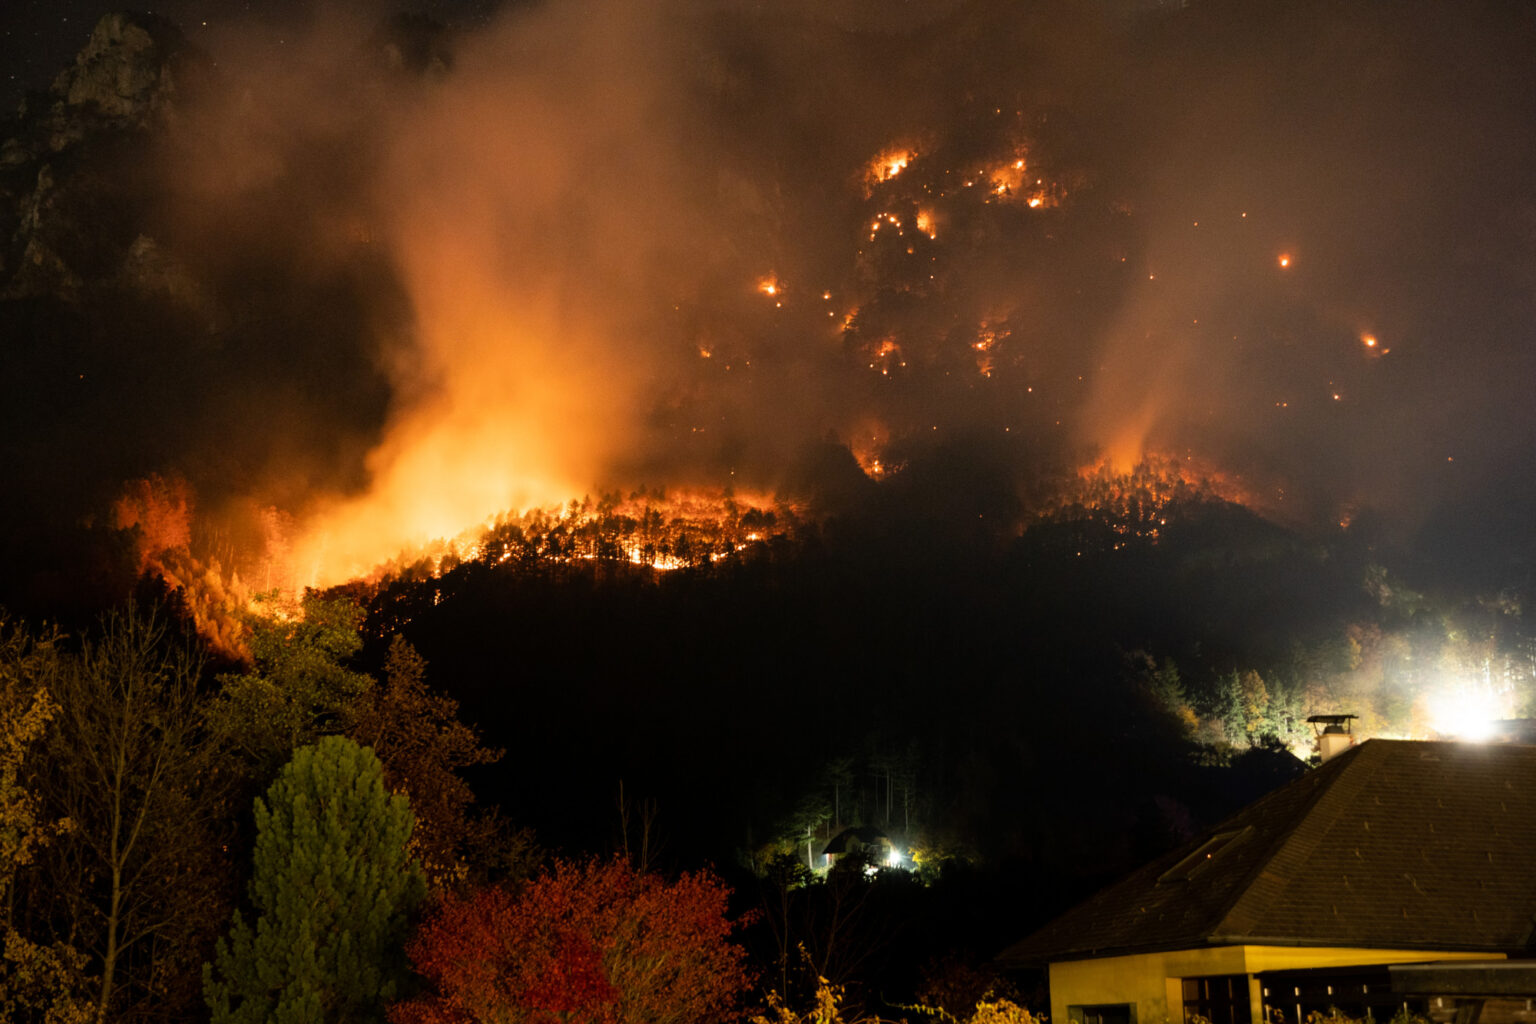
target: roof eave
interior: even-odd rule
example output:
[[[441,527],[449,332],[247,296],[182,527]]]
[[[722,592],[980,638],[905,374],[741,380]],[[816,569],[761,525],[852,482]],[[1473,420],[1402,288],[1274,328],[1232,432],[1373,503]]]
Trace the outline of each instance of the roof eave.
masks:
[[[1532,950],[1518,945],[1507,946],[1453,942],[1447,943],[1371,942],[1361,943],[1333,938],[1316,938],[1289,936],[1213,935],[1197,941],[1128,946],[1106,947],[1101,949],[1066,951],[1055,955],[1033,954],[1011,957],[1001,954],[993,961],[1005,969],[1018,969],[1047,967],[1053,964],[1221,947],[1258,946],[1297,948],[1372,949],[1422,952],[1475,953],[1509,956],[1529,956]]]

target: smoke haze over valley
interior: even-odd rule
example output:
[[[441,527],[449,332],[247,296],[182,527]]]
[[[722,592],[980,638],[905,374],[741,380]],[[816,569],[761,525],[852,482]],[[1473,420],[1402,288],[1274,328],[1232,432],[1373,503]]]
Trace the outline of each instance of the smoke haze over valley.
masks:
[[[169,24],[153,30],[174,71],[108,110],[82,62],[60,98],[33,98],[8,153],[8,442],[35,513],[98,516],[115,487],[151,472],[185,477],[205,511],[237,499],[288,516],[301,578],[334,582],[420,540],[452,536],[505,510],[560,502],[598,488],[695,486],[827,492],[805,453],[826,439],[846,447],[875,481],[962,457],[1018,496],[1101,458],[1124,470],[1151,454],[1224,480],[1262,513],[1311,530],[1364,523],[1391,539],[1480,540],[1527,550],[1521,514],[1532,469],[1533,162],[1530,16],[1499,6],[1196,5],[1178,12],[1099,4],[764,5],[520,3],[440,25],[359,5],[271,10],[195,34],[209,49],[181,45]],[[58,143],[88,117],[105,118],[117,134]],[[105,39],[81,61],[113,62],[139,44]],[[1509,553],[1468,550],[1495,566]]]

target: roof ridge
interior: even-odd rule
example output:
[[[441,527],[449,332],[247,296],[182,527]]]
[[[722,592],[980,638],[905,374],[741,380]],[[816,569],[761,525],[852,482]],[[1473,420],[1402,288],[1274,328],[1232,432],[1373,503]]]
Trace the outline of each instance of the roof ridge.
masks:
[[[1292,879],[1294,866],[1306,864],[1326,836],[1331,825],[1353,805],[1354,800],[1376,774],[1387,759],[1386,745],[1368,740],[1339,758],[1331,778],[1318,780],[1315,791],[1305,800],[1268,854],[1260,858],[1235,889],[1236,897],[1216,924],[1209,937],[1213,941],[1248,934]],[[1278,884],[1269,886],[1254,885],[1267,873]],[[1260,810],[1265,801],[1261,801],[1249,810]]]

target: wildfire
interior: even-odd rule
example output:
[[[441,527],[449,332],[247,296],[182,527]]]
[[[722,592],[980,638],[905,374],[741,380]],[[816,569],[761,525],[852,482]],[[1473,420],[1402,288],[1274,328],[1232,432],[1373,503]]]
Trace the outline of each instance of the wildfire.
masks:
[[[978,182],[984,182],[992,200],[1023,203],[1032,209],[1059,206],[1064,193],[1062,187],[1041,177],[1030,178],[1028,161],[1021,146],[1013,157],[980,169],[973,178],[967,177],[963,183],[969,188]]]
[[[199,633],[226,655],[244,657],[242,614],[257,593],[295,593],[287,518],[271,507],[242,506],[212,518],[199,511],[190,484],[178,477],[153,476],[129,482],[112,507],[112,526],[131,535],[138,557],[137,571],[160,578],[170,589],[179,591]],[[228,540],[233,531],[248,537],[244,550],[235,549]]]
[[[991,321],[982,321],[976,338],[971,346],[978,354],[976,361],[978,371],[984,376],[990,378],[995,368],[995,359],[993,351],[999,343],[1011,334],[1010,330],[996,326]]]
[[[1017,160],[1012,163],[1001,165],[984,173],[990,182],[993,193],[997,195],[1008,195],[1018,192],[1024,183],[1025,161]]]
[[[401,575],[441,575],[466,562],[494,566],[589,562],[620,564],[655,571],[668,571],[718,561],[773,537],[789,535],[799,529],[807,514],[803,507],[765,493],[710,491],[648,492],[643,489],[624,496],[618,494],[501,514],[488,524],[467,531],[454,538],[406,548],[357,578],[375,585]]]
[[[871,354],[873,360],[869,364],[870,369],[879,369],[882,374],[889,375],[892,362],[896,362],[900,366],[904,367],[906,363],[901,358],[901,347],[893,337],[885,337],[875,345]]]
[[[1040,521],[1069,521],[1090,516],[1107,520],[1117,536],[1156,542],[1167,522],[1169,507],[1179,501],[1213,499],[1254,507],[1257,500],[1238,482],[1186,456],[1182,459],[1167,455],[1149,454],[1127,470],[1117,470],[1112,462],[1104,458],[1079,468],[1075,485],[1067,487],[1034,514]]]
[[[149,567],[152,560],[167,552],[190,546],[193,502],[190,489],[184,480],[154,476],[129,483],[113,506],[113,527],[119,530],[136,530],[139,538],[139,573]]]
[[[867,421],[858,427],[849,443],[850,450],[861,469],[869,479],[878,481],[900,470],[902,465],[891,466],[884,458],[884,453],[889,444],[890,437],[888,428],[882,423],[875,421]]]
[[[865,180],[867,188],[892,180],[905,171],[916,156],[915,151],[909,147],[899,146],[886,149],[879,154],[866,169]]]

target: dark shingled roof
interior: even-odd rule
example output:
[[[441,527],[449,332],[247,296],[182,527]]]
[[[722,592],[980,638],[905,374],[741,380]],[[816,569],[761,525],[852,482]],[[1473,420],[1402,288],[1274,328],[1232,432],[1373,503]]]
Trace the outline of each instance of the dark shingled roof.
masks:
[[[1371,740],[1262,798],[1208,833],[1131,874],[1000,954],[1000,965],[1015,966],[1153,951],[1235,944],[1342,946],[1528,953],[1536,942],[1536,746]]]

